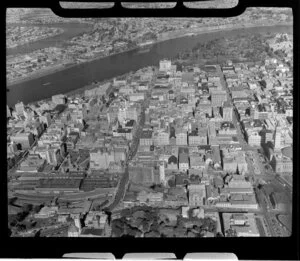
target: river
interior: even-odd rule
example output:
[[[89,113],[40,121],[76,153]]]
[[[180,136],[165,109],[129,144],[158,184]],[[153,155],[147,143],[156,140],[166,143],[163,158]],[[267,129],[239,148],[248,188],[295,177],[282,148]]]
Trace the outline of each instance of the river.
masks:
[[[151,48],[149,52],[142,53],[137,50],[130,51],[114,55],[71,67],[61,71],[55,72],[39,78],[33,79],[20,83],[8,86],[9,92],[7,92],[7,105],[12,106],[19,101],[23,101],[25,104],[36,101],[48,98],[56,94],[69,92],[81,88],[93,81],[101,81],[115,77],[147,66],[158,65],[159,61],[164,58],[172,58],[178,53],[185,50],[193,48],[199,42],[203,42],[225,36],[230,37],[244,32],[253,33],[292,33],[292,26],[266,26],[259,27],[236,29],[230,31],[214,32],[202,34],[193,37],[189,36],[174,39],[154,44]],[[45,86],[42,83],[50,83]]]

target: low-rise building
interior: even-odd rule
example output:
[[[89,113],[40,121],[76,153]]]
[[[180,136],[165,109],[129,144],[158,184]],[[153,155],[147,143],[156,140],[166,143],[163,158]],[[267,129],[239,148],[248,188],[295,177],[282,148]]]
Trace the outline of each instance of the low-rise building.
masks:
[[[260,236],[256,223],[255,218],[255,214],[251,213],[224,213],[222,214],[223,218],[225,237],[230,237],[234,236],[239,237],[258,237]]]
[[[153,132],[149,130],[141,132],[140,141],[139,145],[142,146],[149,146],[153,145]]]
[[[180,153],[179,156],[179,170],[183,171],[187,171],[189,168],[189,161],[188,154],[186,153]]]
[[[189,196],[189,205],[192,206],[201,206],[205,205],[206,199],[206,192],[205,185],[203,184],[192,184],[188,186]]]

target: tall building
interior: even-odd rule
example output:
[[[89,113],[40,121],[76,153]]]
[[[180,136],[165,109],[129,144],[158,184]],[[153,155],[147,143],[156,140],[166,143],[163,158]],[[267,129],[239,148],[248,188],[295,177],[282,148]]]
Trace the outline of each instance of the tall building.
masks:
[[[208,125],[208,133],[210,137],[216,137],[216,129],[215,122],[211,121],[210,121]]]
[[[224,122],[225,121],[232,121],[233,115],[233,107],[228,103],[230,102],[224,102],[222,109],[222,114]]]
[[[155,146],[162,146],[169,145],[169,136],[168,132],[164,131],[159,132],[154,134],[154,139],[153,141]]]
[[[115,120],[116,119],[118,118],[119,111],[119,107],[117,106],[110,106],[107,113],[107,118],[109,123],[113,123]]]
[[[52,96],[52,102],[56,104],[66,104],[66,96],[62,94],[60,94]]]
[[[165,162],[161,162],[159,166],[160,182],[165,185],[166,181],[165,176]]]
[[[277,173],[292,173],[293,171],[293,151],[292,146],[290,146],[283,148],[279,153],[279,151],[274,153],[272,158],[271,161],[271,165],[276,172]]]
[[[15,104],[15,109],[17,113],[19,116],[23,116],[24,114],[25,107],[24,106],[23,102],[18,102],[20,103]]]
[[[60,153],[60,149],[55,148],[53,149],[48,149],[46,152],[46,157],[47,161],[50,165],[54,165],[55,166],[59,164],[60,162],[61,164],[62,158]]]
[[[78,229],[79,231],[79,235],[80,233],[82,228],[79,214],[77,214],[73,216],[74,221],[75,225]]]
[[[17,150],[17,145],[16,144],[12,142],[12,143],[7,145],[7,154],[15,154],[13,153],[17,152],[18,148]]]
[[[190,146],[207,145],[207,129],[202,129],[198,130],[194,130],[190,133],[188,137],[189,143]]]
[[[159,63],[159,70],[162,71],[170,71],[171,69],[171,61],[169,60],[161,60]]]
[[[282,137],[281,133],[281,129],[278,127],[277,126],[275,133],[274,150],[280,150],[281,148],[281,135]]]
[[[51,124],[51,117],[50,113],[46,113],[38,118],[41,120],[39,121],[47,125],[48,128]]]
[[[205,205],[206,196],[206,192],[205,185],[203,184],[192,184],[188,186],[189,196],[189,205],[192,206],[201,206]]]
[[[11,117],[11,114],[10,109],[7,104],[7,118],[10,117]]]
[[[114,162],[115,161],[114,152],[103,149],[98,149],[100,150],[94,149],[96,150],[90,151],[90,168],[93,169],[107,169],[109,166],[110,162]]]
[[[179,169],[182,171],[187,171],[189,168],[189,158],[187,153],[180,153],[179,156]]]
[[[133,120],[137,121],[139,113],[136,107],[134,106],[126,106],[122,108],[119,108],[118,115],[118,121],[121,123],[125,121],[126,120]]]
[[[17,144],[21,144],[22,150],[25,150],[30,148],[34,142],[34,138],[32,133],[28,132],[24,132],[26,133],[19,133],[14,136],[11,136],[11,141],[15,142]]]
[[[153,145],[152,131],[148,130],[149,131],[144,131],[141,133],[140,140],[140,146],[149,146]]]
[[[126,148],[114,148],[114,158],[115,162],[125,161],[126,159],[127,152]]]
[[[176,134],[176,145],[187,145],[187,132],[182,130],[178,130]]]
[[[211,98],[212,106],[214,106],[221,107],[223,103],[223,102],[227,101],[227,94],[225,90],[214,90],[212,91],[211,92]]]
[[[261,144],[261,137],[258,132],[251,132],[253,133],[249,133],[248,136],[248,144],[251,146],[260,146]]]
[[[24,115],[26,119],[28,122],[32,121],[34,117],[34,112],[30,109],[26,109],[28,110],[24,110]]]

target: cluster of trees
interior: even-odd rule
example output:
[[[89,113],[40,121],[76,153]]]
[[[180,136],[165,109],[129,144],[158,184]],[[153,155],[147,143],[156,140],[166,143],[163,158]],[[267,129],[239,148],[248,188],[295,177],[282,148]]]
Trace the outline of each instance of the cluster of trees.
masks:
[[[142,37],[143,41],[150,40],[157,40],[157,35],[155,33],[151,32],[149,32],[145,33]]]
[[[137,228],[132,226],[125,217],[121,217],[123,218],[113,220],[112,223],[112,232],[113,236],[118,237],[122,237],[126,236],[133,237],[137,237],[141,235],[143,233]]]
[[[194,223],[193,230],[201,235],[208,231],[209,232],[216,234],[217,226],[216,221],[208,217],[203,218],[200,219],[196,217],[192,217],[192,216],[190,213],[188,219],[180,217],[178,217],[177,226],[183,226],[186,221],[191,221]]]
[[[126,209],[122,210],[121,214],[121,218],[113,220],[112,223],[112,232],[113,236],[118,237],[122,237],[126,236],[133,237],[140,237],[142,234],[145,237],[184,237],[191,236],[202,237],[207,232],[216,233],[216,222],[209,218],[199,219],[195,217],[190,218],[186,219],[178,215],[176,224],[172,224],[168,217],[159,215],[158,209],[153,208],[146,206],[140,207],[134,207],[130,209]],[[185,223],[191,221],[195,224],[192,228],[186,228]]]
[[[246,59],[257,60],[261,60],[265,59],[268,55],[266,47],[266,36],[259,34],[252,35],[248,34],[239,34],[239,35],[228,38],[223,37],[205,42],[198,43],[195,47],[190,50],[183,51],[176,56],[177,59],[185,60],[212,59],[217,59],[217,61],[224,58],[233,59],[233,58],[238,60],[242,57]]]
[[[138,206],[130,209],[126,209],[122,210],[121,214],[122,218],[116,219],[112,221],[112,232],[113,236],[120,237],[122,236],[139,237],[143,234],[148,237],[151,236],[160,236],[159,229],[159,225],[158,210],[147,206]]]
[[[38,213],[43,206],[44,205],[37,205],[33,206],[32,204],[26,204],[22,206],[22,210],[16,215],[13,215],[9,217],[9,227],[11,228],[15,227],[17,231],[24,231],[27,229],[34,228],[37,222],[35,221],[31,221],[31,222],[26,224],[23,222],[27,216],[31,213]]]
[[[231,228],[229,228],[229,229],[225,231],[225,236],[228,237],[237,237],[237,233],[236,230],[235,230]]]
[[[150,188],[157,192],[163,192],[164,190],[164,186],[161,184],[154,184],[150,186]]]

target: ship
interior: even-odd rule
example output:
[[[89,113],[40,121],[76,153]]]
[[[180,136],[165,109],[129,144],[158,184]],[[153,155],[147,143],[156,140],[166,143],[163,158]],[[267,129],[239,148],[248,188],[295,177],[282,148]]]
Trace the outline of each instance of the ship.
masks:
[[[154,41],[150,41],[152,40],[148,41],[138,44],[138,46],[142,48],[152,44],[154,43]]]
[[[153,41],[148,41],[138,44],[139,49],[138,52],[139,53],[144,53],[149,52],[151,48],[150,45],[151,45],[155,42]]]
[[[46,86],[52,83],[48,82],[46,83],[41,84],[44,86]]]
[[[197,34],[195,33],[187,33],[186,36],[195,36]]]

